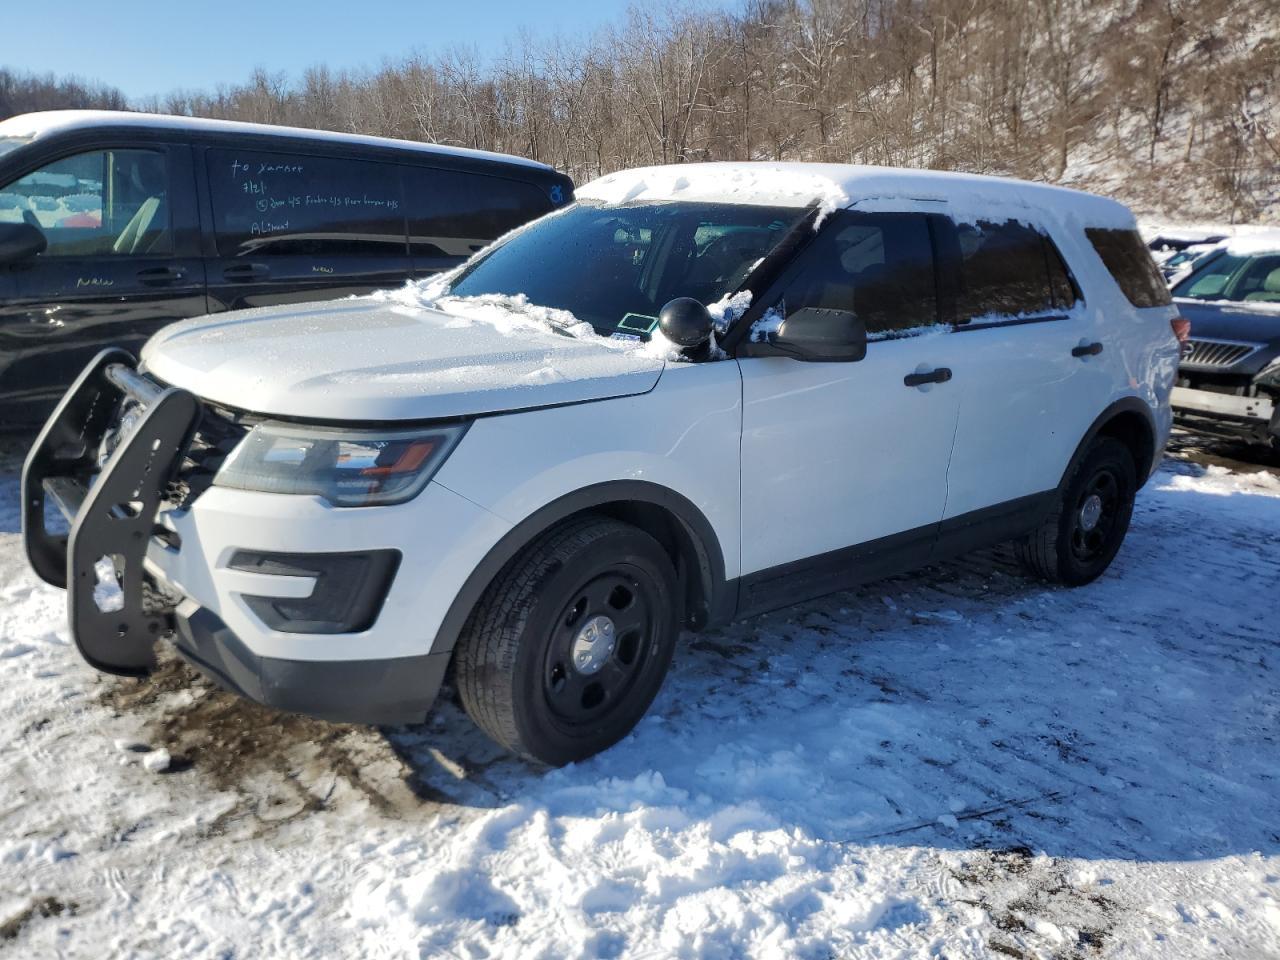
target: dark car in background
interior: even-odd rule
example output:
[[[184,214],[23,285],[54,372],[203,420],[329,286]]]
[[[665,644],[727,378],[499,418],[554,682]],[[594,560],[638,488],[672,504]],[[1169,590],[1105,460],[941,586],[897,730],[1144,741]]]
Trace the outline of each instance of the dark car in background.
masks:
[[[1280,447],[1280,230],[1230,240],[1205,257],[1172,291],[1181,314],[1191,322],[1191,338],[1184,353],[1172,398],[1175,419],[1183,426],[1202,433]]]
[[[180,319],[228,310],[335,298],[395,285],[453,267],[496,237],[573,200],[573,182],[547,165],[511,156],[371,137],[222,121],[113,112],[61,111],[13,117],[0,123],[0,427],[21,427],[41,422],[78,372],[105,345],[136,351],[160,326]]]

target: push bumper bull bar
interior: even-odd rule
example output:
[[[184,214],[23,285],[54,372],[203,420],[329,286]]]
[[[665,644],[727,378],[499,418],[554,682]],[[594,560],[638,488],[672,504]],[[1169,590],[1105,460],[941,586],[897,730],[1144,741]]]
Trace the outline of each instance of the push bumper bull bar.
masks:
[[[199,425],[202,409],[197,397],[182,389],[161,387],[137,373],[135,359],[125,351],[111,348],[97,355],[79,376],[47,422],[27,457],[22,476],[22,524],[24,544],[32,568],[45,582],[67,589],[69,629],[78,649],[89,663],[103,672],[133,676],[147,673],[154,664],[156,639],[174,628],[173,614],[143,600],[148,577],[143,565],[163,499]],[[118,408],[126,399],[135,402],[142,413],[102,465],[98,454]],[[98,585],[97,564],[105,557],[112,561],[124,600],[118,609],[103,610],[94,596]],[[48,530],[45,503],[52,502],[70,523],[69,535]]]

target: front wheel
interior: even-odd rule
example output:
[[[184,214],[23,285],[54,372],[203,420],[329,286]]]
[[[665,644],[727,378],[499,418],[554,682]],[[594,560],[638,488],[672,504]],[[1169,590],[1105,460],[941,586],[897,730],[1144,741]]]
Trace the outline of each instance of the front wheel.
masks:
[[[645,531],[605,517],[591,516],[567,522],[534,542],[503,569],[469,618],[455,653],[455,676],[462,704],[473,721],[499,744],[527,758],[556,766],[590,757],[617,742],[631,730],[649,707],[667,672],[679,630],[678,590],[675,569],[662,547]]]
[[[1136,468],[1132,454],[1122,442],[1111,437],[1099,437],[1093,441],[1075,468],[1054,508],[1044,519],[1038,529],[1015,545],[1019,558],[1030,571],[1046,580],[1072,586],[1083,585],[1095,579],[1105,571],[1117,553],[1129,527],[1137,488]]]

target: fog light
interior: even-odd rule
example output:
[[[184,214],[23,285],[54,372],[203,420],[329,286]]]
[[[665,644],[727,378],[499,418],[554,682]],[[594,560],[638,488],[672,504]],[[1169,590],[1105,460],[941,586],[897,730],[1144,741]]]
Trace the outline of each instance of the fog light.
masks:
[[[233,555],[228,567],[235,570],[266,575],[314,578],[316,586],[307,598],[285,598],[246,594],[242,595],[249,608],[270,628],[281,632],[319,634],[355,633],[368,629],[377,619],[401,558],[398,550],[382,550],[357,553],[266,553],[240,550]]]

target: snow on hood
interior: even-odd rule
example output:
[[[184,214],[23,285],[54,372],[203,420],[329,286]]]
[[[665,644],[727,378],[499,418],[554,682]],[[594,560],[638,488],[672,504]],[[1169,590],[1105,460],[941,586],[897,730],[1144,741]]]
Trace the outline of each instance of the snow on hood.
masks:
[[[453,298],[441,295],[447,277],[371,296],[327,303],[253,309],[180,322],[159,332],[141,354],[144,368],[159,379],[219,404],[271,416],[332,420],[394,421],[457,417],[635,395],[654,388],[665,362],[653,345],[608,340],[566,312],[530,305],[521,297]]]

